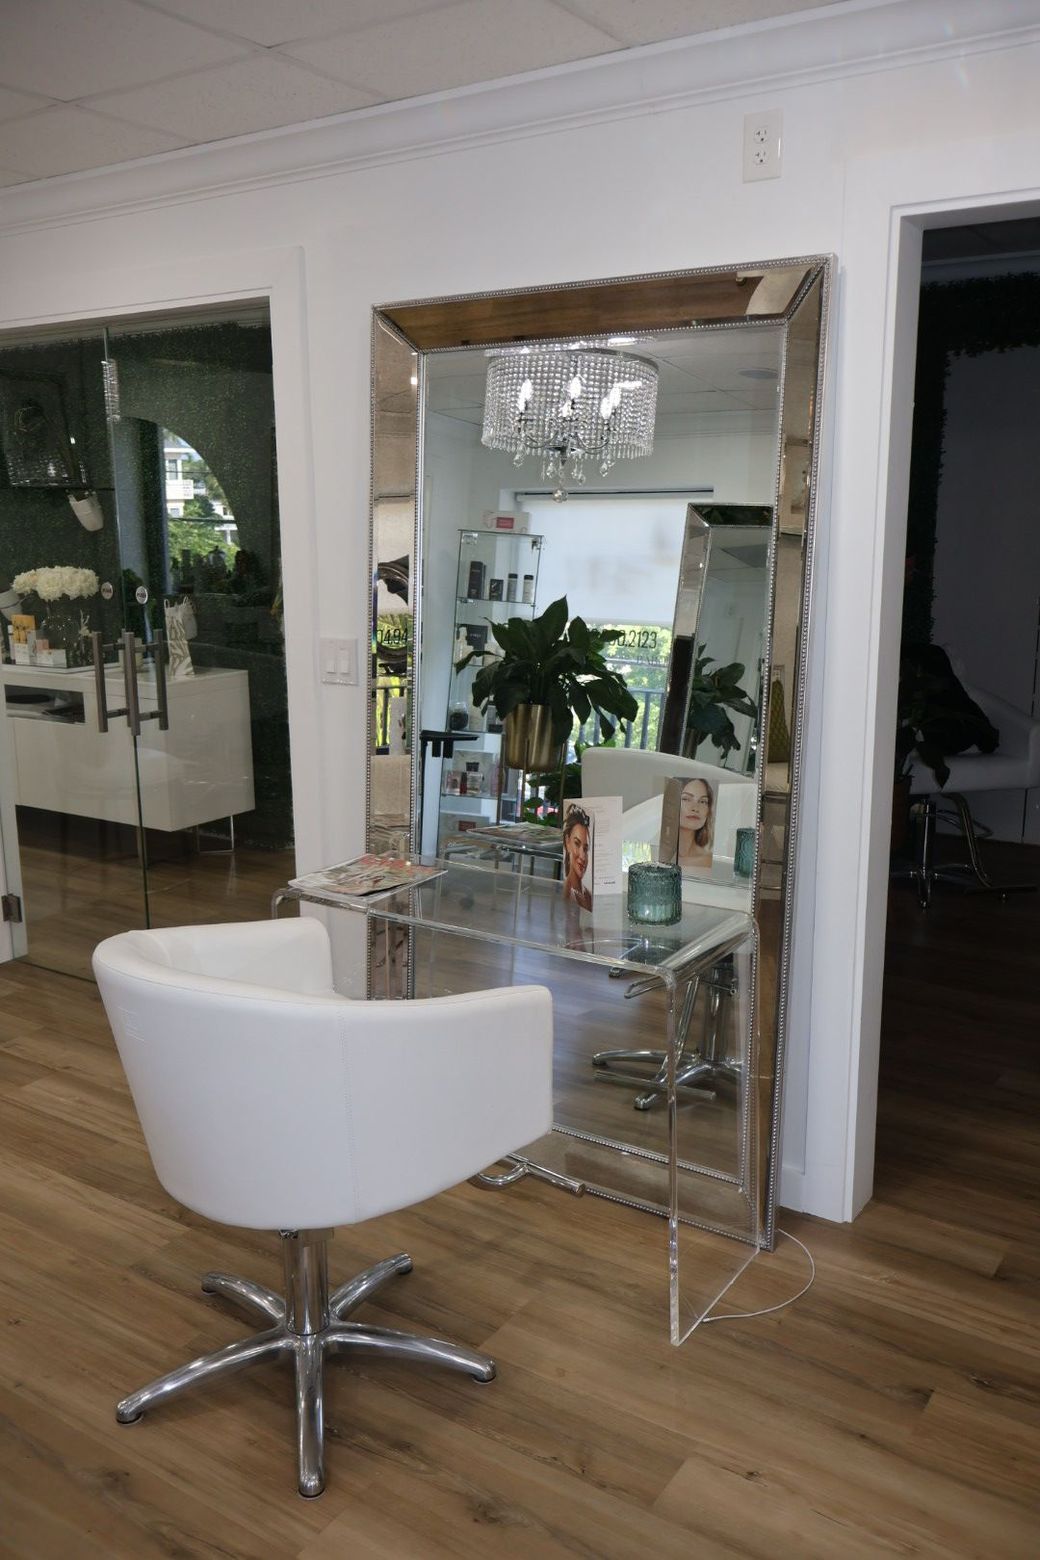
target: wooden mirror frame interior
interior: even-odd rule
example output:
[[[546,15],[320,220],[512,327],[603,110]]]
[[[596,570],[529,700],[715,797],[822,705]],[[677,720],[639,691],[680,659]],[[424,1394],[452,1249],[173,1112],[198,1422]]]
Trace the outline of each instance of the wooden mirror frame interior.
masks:
[[[370,727],[366,811],[369,849],[414,849],[420,754],[412,739],[411,711],[418,708],[418,654],[422,641],[422,493],[425,368],[430,354],[527,342],[660,331],[713,332],[774,323],[783,332],[774,514],[771,536],[764,687],[757,746],[759,837],[751,892],[759,939],[749,1022],[759,1027],[759,1144],[752,1160],[758,1184],[762,1246],[773,1247],[788,994],[813,542],[818,521],[816,500],[820,413],[833,259],[824,255],[717,268],[390,304],[373,310],[371,580],[375,604],[378,576],[391,561],[412,632],[398,652],[395,682],[406,701],[405,744],[394,765],[376,768],[376,707],[382,693],[377,666],[375,609],[368,672]],[[769,752],[769,733],[786,727],[787,741]],[[786,682],[772,675],[782,667]]]

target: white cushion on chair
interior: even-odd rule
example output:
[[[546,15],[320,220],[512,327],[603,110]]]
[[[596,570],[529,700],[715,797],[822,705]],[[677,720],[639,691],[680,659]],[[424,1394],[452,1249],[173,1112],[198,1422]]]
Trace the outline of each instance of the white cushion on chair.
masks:
[[[989,791],[1027,789],[1040,785],[1040,721],[992,693],[966,685],[966,691],[999,730],[999,745],[993,753],[985,754],[976,751],[946,756],[951,775],[941,789],[931,769],[915,757],[911,764],[911,795],[947,792],[979,793]]]
[[[262,1229],[319,1228],[363,1220],[431,1197],[551,1129],[552,1005],[547,988],[525,986],[408,1002],[354,1002],[333,992],[328,933],[319,920],[305,918],[124,933],[106,940],[94,952],[94,969],[157,1175],[172,1196],[204,1216],[229,1224]]]

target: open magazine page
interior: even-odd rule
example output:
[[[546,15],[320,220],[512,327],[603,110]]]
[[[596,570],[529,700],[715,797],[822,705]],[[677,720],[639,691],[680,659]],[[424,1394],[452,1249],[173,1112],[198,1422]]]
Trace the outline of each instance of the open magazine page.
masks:
[[[383,892],[425,881],[440,874],[445,869],[422,865],[390,853],[362,855],[342,864],[300,877],[291,881],[290,887],[318,893],[333,893],[361,897]]]
[[[468,832],[479,833],[482,840],[493,840],[508,844],[519,845],[527,847],[541,847],[551,851],[558,851],[560,847],[561,832],[558,826],[521,822],[508,822],[480,827],[478,830]]]

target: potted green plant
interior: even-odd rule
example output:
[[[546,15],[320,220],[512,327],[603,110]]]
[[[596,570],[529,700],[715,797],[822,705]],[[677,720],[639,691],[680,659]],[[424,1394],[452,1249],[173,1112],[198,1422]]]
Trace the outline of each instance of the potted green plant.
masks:
[[[687,746],[692,757],[703,742],[709,740],[723,758],[740,745],[728,711],[757,718],[757,704],[739,684],[745,673],[744,663],[732,663],[709,670],[714,664],[714,658],[704,654],[702,645],[695,659],[687,716]]]
[[[490,623],[491,632],[500,652],[473,650],[455,664],[458,672],[475,660],[483,662],[473,681],[472,701],[485,712],[492,703],[504,724],[503,760],[513,768],[548,770],[557,767],[575,718],[584,723],[595,710],[605,736],[612,737],[617,719],[635,719],[639,708],[622,675],[604,660],[607,647],[621,637],[621,630],[592,628],[581,617],[570,618],[566,596],[551,603],[542,614],[531,619],[513,617],[504,623]]]

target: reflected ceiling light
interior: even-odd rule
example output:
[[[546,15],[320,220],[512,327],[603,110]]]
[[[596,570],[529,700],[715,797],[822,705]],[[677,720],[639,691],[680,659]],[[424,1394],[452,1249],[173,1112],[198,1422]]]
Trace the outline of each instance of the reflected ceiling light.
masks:
[[[529,456],[541,457],[541,476],[554,483],[553,498],[560,502],[567,498],[567,485],[583,485],[585,461],[595,461],[602,476],[619,460],[652,453],[658,382],[657,366],[650,360],[595,343],[579,342],[535,349],[529,347],[489,351],[482,442],[486,447],[511,452],[517,467]]]

